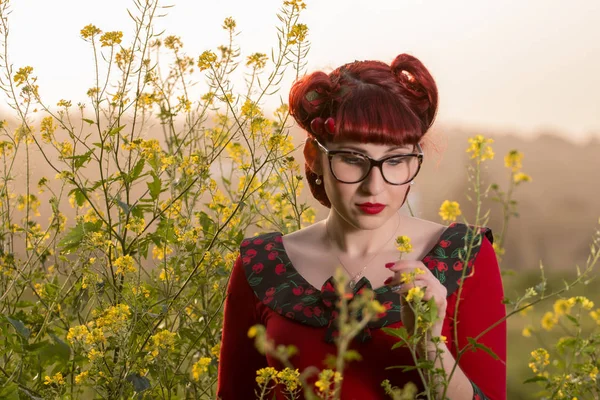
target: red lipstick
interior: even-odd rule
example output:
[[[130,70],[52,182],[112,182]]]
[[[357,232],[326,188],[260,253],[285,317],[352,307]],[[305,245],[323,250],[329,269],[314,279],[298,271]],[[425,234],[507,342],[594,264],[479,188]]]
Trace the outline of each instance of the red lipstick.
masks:
[[[375,203],[375,204],[367,202],[367,203],[358,204],[358,206],[364,213],[373,215],[376,214],[380,213],[386,206],[383,204]]]

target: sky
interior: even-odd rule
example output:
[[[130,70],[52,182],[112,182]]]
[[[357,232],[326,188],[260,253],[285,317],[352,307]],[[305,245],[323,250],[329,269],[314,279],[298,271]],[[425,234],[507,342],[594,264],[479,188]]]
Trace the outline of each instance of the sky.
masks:
[[[506,0],[500,1],[448,0],[306,0],[307,7],[301,19],[310,29],[311,48],[308,59],[308,72],[323,69],[327,71],[353,60],[375,59],[390,62],[399,54],[404,52],[417,56],[427,67],[437,81],[440,99],[437,122],[512,133],[533,137],[541,131],[551,131],[577,142],[584,142],[592,135],[600,138],[600,0]],[[85,99],[85,93],[93,84],[93,58],[87,43],[80,38],[79,30],[91,22],[105,31],[123,30],[127,40],[133,28],[125,9],[134,7],[130,0],[20,0],[11,2],[9,55],[14,67],[29,65],[34,67],[42,94],[50,105],[63,98],[79,101]],[[240,34],[237,39],[244,56],[256,52],[270,53],[270,48],[276,45],[276,14],[281,5],[280,0],[223,0],[219,1],[171,0],[172,8],[165,9],[166,14],[156,25],[167,34],[181,36],[188,54],[195,57],[205,50],[214,49],[226,40],[221,24],[224,18],[231,16],[236,20]],[[284,99],[291,83],[291,79],[283,82],[281,93]]]

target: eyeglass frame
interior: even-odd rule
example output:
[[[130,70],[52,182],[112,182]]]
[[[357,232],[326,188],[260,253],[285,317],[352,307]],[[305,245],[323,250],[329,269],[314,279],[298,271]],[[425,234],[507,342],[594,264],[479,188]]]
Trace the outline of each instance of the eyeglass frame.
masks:
[[[348,150],[329,150],[315,138],[311,139],[318,144],[319,149],[325,153],[328,157],[330,170],[334,178],[341,183],[350,184],[358,183],[364,181],[370,174],[374,166],[378,168],[384,181],[390,185],[399,186],[407,184],[414,180],[420,171],[422,163],[423,163],[424,155],[423,151],[419,143],[416,144],[418,152],[419,153],[396,154],[376,160],[362,153]],[[333,170],[332,163],[332,158],[337,154],[352,154],[367,158],[370,164],[367,172],[362,179],[352,182],[343,181],[336,176]],[[404,156],[417,157],[418,163],[417,169],[413,177],[407,181],[402,183],[393,183],[387,180],[382,168],[384,162],[390,159]]]

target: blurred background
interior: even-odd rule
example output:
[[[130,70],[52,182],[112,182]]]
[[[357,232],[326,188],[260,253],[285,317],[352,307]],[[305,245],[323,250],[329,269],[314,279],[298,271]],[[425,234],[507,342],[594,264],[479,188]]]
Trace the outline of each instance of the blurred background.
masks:
[[[519,186],[515,193],[520,216],[509,223],[502,269],[519,273],[505,276],[506,293],[511,297],[538,282],[540,261],[553,283],[575,275],[575,265],[585,265],[592,233],[597,229],[600,212],[600,58],[600,2],[596,0],[561,1],[543,0],[489,2],[473,1],[344,0],[308,1],[302,22],[309,26],[310,51],[306,70],[330,70],[353,60],[375,59],[390,62],[403,51],[418,57],[428,68],[437,81],[440,97],[438,117],[429,135],[425,165],[412,190],[409,202],[418,217],[439,221],[438,208],[445,199],[459,201],[467,219],[473,215],[467,200],[467,138],[479,134],[493,138],[496,158],[486,164],[485,181],[507,187],[509,176],[502,157],[513,148],[524,153],[523,169],[534,181]],[[22,0],[11,5],[10,59],[15,68],[32,65],[45,103],[54,105],[59,100],[85,101],[87,88],[94,86],[94,60],[88,45],[79,36],[79,30],[91,22],[105,31],[132,28],[126,9],[132,5],[121,0],[62,0],[56,1]],[[279,0],[202,2],[190,0],[177,0],[156,23],[157,30],[182,37],[186,54],[195,57],[203,51],[215,48],[226,40],[220,24],[228,15],[236,19],[240,35],[236,38],[244,57],[255,52],[270,53],[270,47],[276,46],[275,15],[281,4]],[[530,376],[527,365],[530,350],[539,346],[537,339],[523,337],[520,330],[531,321],[538,323],[549,302],[525,318],[517,316],[509,321],[509,399],[531,398],[536,386],[520,384]],[[268,111],[285,101],[294,76],[282,80],[280,91],[263,105]],[[485,205],[491,210],[490,228],[499,233],[502,218],[500,205],[488,200]],[[0,103],[0,119],[12,118],[4,98]],[[579,289],[600,304],[599,296],[588,286]],[[294,128],[295,143],[301,144],[305,134]],[[328,211],[314,202],[319,220]],[[160,137],[158,124],[147,135]],[[124,30],[125,42],[132,33]]]

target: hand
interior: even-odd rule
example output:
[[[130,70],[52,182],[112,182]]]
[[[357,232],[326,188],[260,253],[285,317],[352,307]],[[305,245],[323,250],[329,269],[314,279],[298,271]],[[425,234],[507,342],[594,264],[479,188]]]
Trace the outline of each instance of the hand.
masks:
[[[409,290],[415,287],[420,287],[424,293],[422,300],[426,302],[433,298],[437,307],[438,320],[434,324],[431,330],[431,337],[441,336],[443,321],[446,315],[447,301],[447,289],[431,272],[421,261],[411,260],[401,260],[396,262],[389,268],[394,274],[392,280],[385,283],[391,287],[401,284],[401,288],[396,293],[400,294],[401,312],[401,318],[404,325],[409,333],[413,332],[415,327],[415,318],[414,313],[406,299]],[[402,283],[402,274],[408,274],[417,270],[418,267],[423,273],[416,273],[413,282],[406,282]]]

